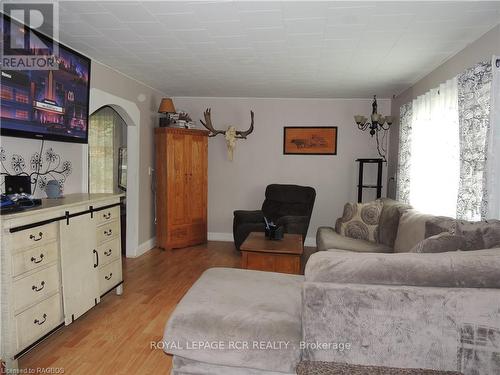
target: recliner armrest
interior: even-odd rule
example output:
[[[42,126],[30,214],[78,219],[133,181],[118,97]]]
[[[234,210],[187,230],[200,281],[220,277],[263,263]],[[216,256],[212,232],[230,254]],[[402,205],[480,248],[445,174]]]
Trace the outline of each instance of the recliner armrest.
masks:
[[[296,216],[288,215],[286,216],[280,217],[277,221],[276,225],[283,226],[286,233],[290,233],[301,234],[306,230],[309,222],[309,216]]]
[[[262,211],[260,210],[238,210],[234,211],[234,220],[236,224],[245,223],[263,223],[264,221],[264,216]]]

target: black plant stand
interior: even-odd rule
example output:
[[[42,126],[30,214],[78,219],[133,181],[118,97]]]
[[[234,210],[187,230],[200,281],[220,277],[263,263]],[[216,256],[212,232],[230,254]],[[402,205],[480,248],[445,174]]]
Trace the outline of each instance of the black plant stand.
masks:
[[[363,189],[376,189],[377,199],[381,197],[382,189],[382,168],[384,160],[381,158],[375,158],[367,159],[361,158],[356,160],[356,162],[359,162],[359,170],[358,193],[358,202],[362,202]],[[366,185],[363,183],[364,175],[364,164],[377,164],[378,169],[377,180],[377,185]]]

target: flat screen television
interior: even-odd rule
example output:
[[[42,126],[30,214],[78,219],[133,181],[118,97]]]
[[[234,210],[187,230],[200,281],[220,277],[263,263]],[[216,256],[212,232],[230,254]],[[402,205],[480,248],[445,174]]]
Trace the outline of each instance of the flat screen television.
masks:
[[[42,139],[68,142],[87,143],[88,130],[90,86],[89,82],[91,64],[90,59],[71,49],[58,43],[57,69],[49,70],[1,70],[1,77],[0,134],[7,136]],[[10,49],[11,24],[25,32],[34,32],[37,36],[51,51],[54,46],[53,40],[37,32],[30,29],[5,15],[0,18],[2,23],[1,27],[4,55],[37,55],[37,48],[32,48],[24,50],[17,49]],[[22,39],[22,33],[18,33]]]

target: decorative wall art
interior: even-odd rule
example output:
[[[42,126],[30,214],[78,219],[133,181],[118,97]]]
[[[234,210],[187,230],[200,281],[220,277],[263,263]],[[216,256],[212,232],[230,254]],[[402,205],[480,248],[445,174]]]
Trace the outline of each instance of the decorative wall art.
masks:
[[[326,155],[337,155],[337,149],[338,127],[284,127],[283,146],[283,153],[288,155],[293,154]]]
[[[38,151],[32,154],[29,161],[26,161],[22,155],[16,154],[12,154],[9,158],[5,149],[0,146],[0,163],[2,176],[29,176],[31,181],[33,194],[37,188],[44,191],[49,180],[57,180],[62,190],[68,176],[72,173],[72,165],[70,161],[63,161],[60,155],[50,148],[42,155]],[[0,185],[4,191],[4,182],[3,177]]]

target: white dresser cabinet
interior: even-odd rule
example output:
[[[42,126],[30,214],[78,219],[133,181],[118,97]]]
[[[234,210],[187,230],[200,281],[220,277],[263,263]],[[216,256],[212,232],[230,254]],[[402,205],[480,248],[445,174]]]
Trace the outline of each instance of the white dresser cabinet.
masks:
[[[70,324],[98,303],[102,295],[115,288],[119,295],[122,291],[122,270],[120,224],[120,195],[104,194],[72,194],[60,199],[44,200],[41,207],[1,216],[1,241],[0,264],[0,309],[1,314],[0,329],[0,359],[6,362],[7,368],[17,368],[17,358],[59,327]]]

